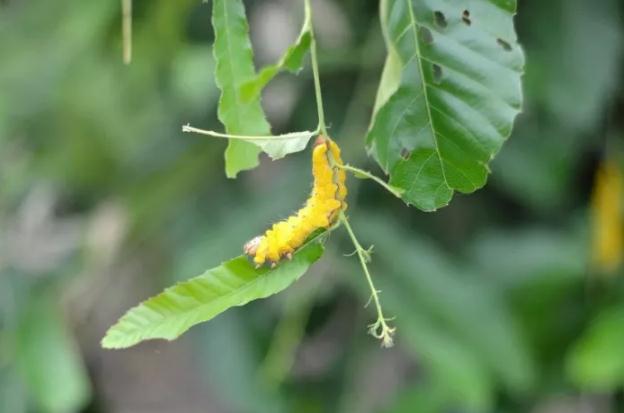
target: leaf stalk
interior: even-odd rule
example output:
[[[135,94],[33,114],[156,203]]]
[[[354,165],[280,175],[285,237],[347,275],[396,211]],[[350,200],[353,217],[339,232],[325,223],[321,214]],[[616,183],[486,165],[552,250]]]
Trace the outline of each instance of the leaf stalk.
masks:
[[[221,133],[215,131],[196,128],[188,124],[182,126],[182,132],[189,133],[195,133],[212,137],[237,140],[254,141],[290,140],[299,139],[310,136],[318,133],[318,129],[314,131],[305,131],[293,132],[280,135],[268,135],[264,136],[250,135],[241,135]]]
[[[393,195],[400,199],[404,191],[402,189],[394,187],[388,184],[380,178],[365,170],[352,166],[348,164],[342,165],[335,165],[338,167],[352,173],[357,177],[361,178],[370,179],[376,182]]]

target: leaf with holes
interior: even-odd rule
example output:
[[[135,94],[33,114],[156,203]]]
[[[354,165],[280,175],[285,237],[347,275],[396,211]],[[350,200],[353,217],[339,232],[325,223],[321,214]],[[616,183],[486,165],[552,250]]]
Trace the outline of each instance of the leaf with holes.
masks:
[[[427,212],[447,205],[455,191],[469,193],[483,187],[489,174],[488,164],[511,133],[514,119],[520,111],[522,103],[521,77],[524,65],[524,55],[517,42],[513,21],[516,8],[516,0],[500,0],[440,1],[382,0],[381,17],[388,53],[377,95],[372,123],[367,138],[367,146],[380,165],[390,176],[390,184],[404,190],[403,200]]]
[[[219,119],[224,126],[228,134],[241,135],[270,135],[270,126],[265,117],[259,98],[244,102],[240,92],[242,85],[255,77],[252,49],[248,33],[249,29],[242,0],[214,0],[213,4],[212,21],[215,33],[215,40],[213,48],[216,64],[215,77],[217,85],[221,91],[218,112]],[[239,140],[230,140],[225,153],[226,175],[231,178],[235,177],[240,171],[255,168],[258,164],[258,155],[261,151],[260,147],[251,142]]]
[[[295,254],[292,260],[283,262],[273,269],[262,267],[256,270],[246,256],[240,256],[207,271],[202,275],[180,283],[151,298],[129,311],[112,327],[108,331],[102,342],[102,347],[112,349],[127,348],[147,339],[160,339],[173,340],[196,324],[207,321],[233,306],[242,306],[253,300],[264,298],[282,291],[304,274],[310,266],[322,255],[323,248],[319,240],[313,240]]]

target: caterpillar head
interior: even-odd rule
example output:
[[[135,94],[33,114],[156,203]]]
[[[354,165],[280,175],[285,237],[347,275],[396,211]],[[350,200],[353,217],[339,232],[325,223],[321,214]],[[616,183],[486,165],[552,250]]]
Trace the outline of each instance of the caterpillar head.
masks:
[[[318,135],[314,143],[314,147],[317,147],[315,146],[326,144],[328,138],[323,135]]]
[[[248,255],[253,257],[255,255],[258,248],[263,237],[263,236],[260,235],[255,237],[246,243],[244,244],[243,249],[244,253]]]

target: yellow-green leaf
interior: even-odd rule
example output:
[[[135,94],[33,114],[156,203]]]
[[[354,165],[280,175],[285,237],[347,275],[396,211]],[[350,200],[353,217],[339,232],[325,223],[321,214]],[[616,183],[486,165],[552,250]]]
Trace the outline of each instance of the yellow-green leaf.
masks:
[[[297,252],[290,261],[286,260],[273,269],[262,267],[257,270],[246,256],[240,256],[207,271],[202,275],[180,283],[151,298],[128,311],[115,325],[110,328],[102,341],[102,347],[112,349],[127,348],[147,339],[160,339],[173,340],[196,324],[207,321],[231,307],[243,305],[253,300],[267,297],[283,290],[304,274],[307,270],[322,254],[323,248],[319,241],[314,240]]]

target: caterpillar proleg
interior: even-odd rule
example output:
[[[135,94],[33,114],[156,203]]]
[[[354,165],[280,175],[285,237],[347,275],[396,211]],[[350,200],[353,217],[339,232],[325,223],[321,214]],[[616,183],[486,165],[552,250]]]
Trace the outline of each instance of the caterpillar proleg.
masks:
[[[269,262],[274,266],[285,257],[290,259],[292,255],[306,240],[311,234],[320,229],[326,229],[335,223],[341,210],[347,207],[345,200],[347,193],[346,182],[346,172],[336,165],[343,165],[339,148],[335,142],[323,136],[319,136],[316,141],[312,156],[313,188],[309,198],[301,209],[287,219],[276,223],[262,235],[255,237],[244,245],[244,252],[253,259],[257,267]]]

